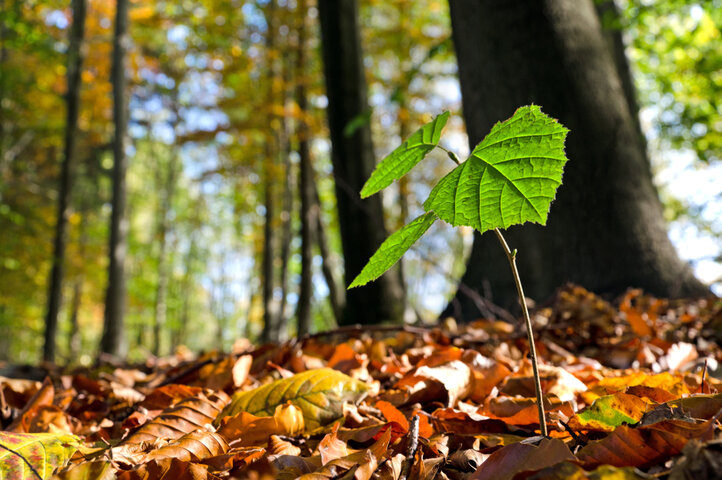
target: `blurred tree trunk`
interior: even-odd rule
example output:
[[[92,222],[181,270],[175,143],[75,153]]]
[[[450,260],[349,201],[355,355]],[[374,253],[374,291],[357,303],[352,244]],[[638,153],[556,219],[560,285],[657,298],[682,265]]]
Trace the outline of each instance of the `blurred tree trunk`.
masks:
[[[689,267],[681,261],[668,238],[660,204],[653,185],[645,149],[615,64],[602,34],[599,20],[591,0],[497,1],[450,0],[453,33],[458,61],[464,113],[471,146],[477,144],[496,122],[510,117],[518,106],[534,103],[571,129],[566,148],[569,161],[546,227],[531,224],[509,229],[505,235],[511,247],[519,249],[518,264],[527,294],[534,299],[544,299],[565,282],[574,282],[600,293],[617,294],[632,286],[641,287],[654,294],[672,297],[707,293],[706,288],[694,278]],[[515,287],[502,251],[493,235],[476,236],[462,283],[482,293],[484,282],[489,282],[494,302],[508,307],[516,303]],[[463,317],[469,319],[479,315],[471,299],[457,291],[456,299],[462,307]]]
[[[161,352],[161,338],[167,319],[167,304],[169,277],[168,252],[168,238],[171,227],[170,215],[172,208],[178,168],[177,158],[179,154],[176,148],[171,148],[169,157],[165,170],[159,177],[162,188],[160,195],[159,210],[157,214],[157,233],[159,244],[157,271],[157,283],[154,307],[154,323],[153,352],[157,357]],[[178,117],[177,108],[174,113],[176,120]]]
[[[381,200],[379,195],[363,200],[359,196],[360,190],[373,171],[375,165],[369,120],[370,117],[358,21],[358,8],[356,0],[318,0],[324,68],[328,106],[327,110],[332,148],[332,160],[345,269],[345,284],[349,285],[386,237]],[[405,293],[398,269],[393,269],[375,282],[347,292],[342,324],[363,324],[389,321],[400,322],[403,316]]]
[[[342,323],[345,298],[343,289],[339,289],[337,280],[334,275],[331,263],[331,256],[325,228],[323,223],[321,203],[316,183],[314,180],[313,185],[314,205],[313,207],[316,211],[315,217],[316,223],[316,237],[322,262],[321,267],[323,276],[328,288],[329,292],[328,296],[331,308],[337,325]],[[315,179],[315,174],[312,169],[311,173]]]
[[[277,166],[277,158],[281,149],[281,142],[279,130],[279,120],[275,113],[270,113],[270,123],[271,137],[268,141],[266,150],[267,154],[264,164],[264,181],[265,203],[264,236],[262,264],[262,293],[264,316],[264,323],[261,337],[263,342],[272,342],[280,340],[280,316],[273,297],[275,282],[275,274],[274,263],[276,244],[276,237],[273,224],[276,215],[275,198],[276,193],[275,184],[277,180],[276,170]],[[278,92],[275,86],[278,82],[276,80],[278,60],[278,52],[276,43],[277,7],[275,0],[271,0],[267,5],[266,20],[267,26],[266,43],[268,67],[266,71],[267,97],[267,106],[273,106],[279,99]]]
[[[72,0],[73,23],[69,33],[66,104],[67,108],[66,117],[65,142],[58,190],[56,223],[52,263],[48,287],[48,302],[45,323],[45,331],[43,361],[51,362],[55,361],[58,317],[62,301],[63,280],[68,218],[69,214],[76,146],[76,138],[78,134],[78,118],[80,106],[81,75],[84,56],[83,38],[85,30],[86,4],[85,0]]]
[[[310,332],[311,322],[311,306],[313,294],[313,238],[316,225],[314,217],[313,199],[314,185],[313,170],[309,144],[309,138],[310,132],[307,124],[308,106],[305,81],[307,76],[303,75],[306,58],[305,52],[306,34],[306,17],[307,5],[306,0],[299,0],[298,8],[301,19],[298,29],[297,63],[296,70],[300,76],[296,80],[296,101],[299,111],[299,119],[297,129],[299,164],[300,171],[299,175],[301,258],[301,268],[299,294],[296,312],[297,320],[297,337],[302,337]]]
[[[126,217],[126,181],[127,161],[125,150],[127,131],[128,105],[126,93],[125,54],[128,42],[128,0],[117,0],[115,26],[113,38],[112,73],[114,137],[113,144],[114,163],[112,177],[113,189],[112,210],[110,228],[108,282],[105,301],[104,327],[101,343],[101,352],[120,357],[125,354],[126,347],[124,339],[124,317],[126,288],[125,283],[125,261],[127,249],[127,237],[128,225]]]

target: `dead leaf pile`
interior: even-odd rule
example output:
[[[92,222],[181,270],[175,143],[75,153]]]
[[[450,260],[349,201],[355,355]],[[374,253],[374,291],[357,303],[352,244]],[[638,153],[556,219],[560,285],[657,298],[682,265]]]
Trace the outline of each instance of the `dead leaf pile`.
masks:
[[[540,437],[532,376],[523,326],[484,318],[461,327],[346,327],[277,345],[248,346],[243,352],[228,354],[213,352],[194,359],[184,353],[149,364],[68,371],[52,370],[43,382],[0,376],[0,479],[121,479],[125,480],[304,479],[629,479],[658,478],[703,480],[717,478],[722,467],[722,391],[721,370],[722,304],[717,300],[674,301],[652,298],[632,289],[615,306],[577,286],[561,288],[553,300],[534,311],[549,437]]]

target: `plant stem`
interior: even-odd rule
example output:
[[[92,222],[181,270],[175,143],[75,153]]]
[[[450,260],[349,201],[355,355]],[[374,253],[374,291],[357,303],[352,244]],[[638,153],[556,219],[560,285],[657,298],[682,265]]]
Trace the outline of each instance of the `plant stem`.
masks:
[[[545,437],[547,436],[547,428],[544,411],[543,400],[538,364],[531,322],[520,278],[516,264],[516,251],[512,252],[505,240],[500,230],[497,228],[494,230],[505,252],[509,262],[515,282],[526,326],[528,340],[530,348],[530,354],[532,365],[535,387],[536,396],[541,434]]]

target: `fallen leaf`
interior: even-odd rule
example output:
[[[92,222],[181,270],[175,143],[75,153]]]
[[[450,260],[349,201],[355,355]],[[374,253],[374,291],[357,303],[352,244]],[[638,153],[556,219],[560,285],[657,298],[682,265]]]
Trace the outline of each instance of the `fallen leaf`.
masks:
[[[23,480],[37,479],[38,475],[42,480],[50,478],[56,470],[64,466],[80,445],[80,439],[74,435],[66,434],[42,433],[18,433],[2,431],[0,435],[0,472],[0,478]]]
[[[522,442],[506,446],[492,453],[489,457],[468,480],[512,480],[516,474],[526,471],[535,471],[566,461],[572,461],[576,459],[562,440],[543,438],[538,445]]]
[[[52,480],[112,480],[116,479],[116,470],[109,461],[93,461],[76,465],[52,477]]]
[[[575,415],[570,419],[569,424],[570,428],[575,429],[597,430],[604,431],[612,431],[617,427],[624,424],[634,424],[641,420],[643,416],[648,409],[648,404],[640,397],[624,393],[616,393],[616,394],[604,396],[597,399],[591,405]]]
[[[333,369],[325,369],[311,370],[297,374],[290,378],[279,380],[250,391],[238,392],[234,394],[231,402],[217,418],[217,423],[226,416],[233,415],[243,411],[259,416],[270,416],[277,406],[289,402],[299,407],[303,412],[306,428],[313,429],[330,423],[343,416],[343,402],[348,401],[358,401],[367,392],[367,385]]]
[[[665,420],[651,425],[638,428],[634,428],[623,425],[616,428],[613,432],[603,439],[591,442],[577,452],[577,457],[584,468],[589,469],[606,464],[618,467],[641,467],[657,463],[680,453],[689,440],[694,439],[710,440],[714,433],[714,426],[711,420],[703,422],[694,423],[681,420]]]
[[[229,401],[228,396],[222,392],[215,393],[207,392],[202,392],[192,397],[188,397],[163,411],[158,417],[143,425],[125,440],[121,444],[130,444],[159,439],[176,439],[186,434],[212,423],[220,411]]]

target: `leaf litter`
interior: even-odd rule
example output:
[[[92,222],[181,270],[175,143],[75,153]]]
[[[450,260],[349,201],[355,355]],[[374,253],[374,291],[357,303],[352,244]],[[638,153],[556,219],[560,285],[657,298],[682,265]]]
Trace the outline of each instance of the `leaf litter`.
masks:
[[[722,389],[719,340],[722,336],[722,304],[717,300],[674,301],[650,297],[632,289],[614,305],[579,287],[570,285],[559,290],[554,298],[534,311],[549,432],[548,438],[540,437],[526,340],[515,326],[489,317],[457,327],[452,321],[429,327],[348,327],[279,344],[254,346],[246,342],[230,353],[211,352],[192,359],[186,351],[142,365],[103,365],[92,369],[48,371],[45,380],[0,377],[0,456],[0,477],[12,479],[251,479],[279,478],[330,479],[628,479],[657,478],[706,480],[718,477],[722,462]]]

